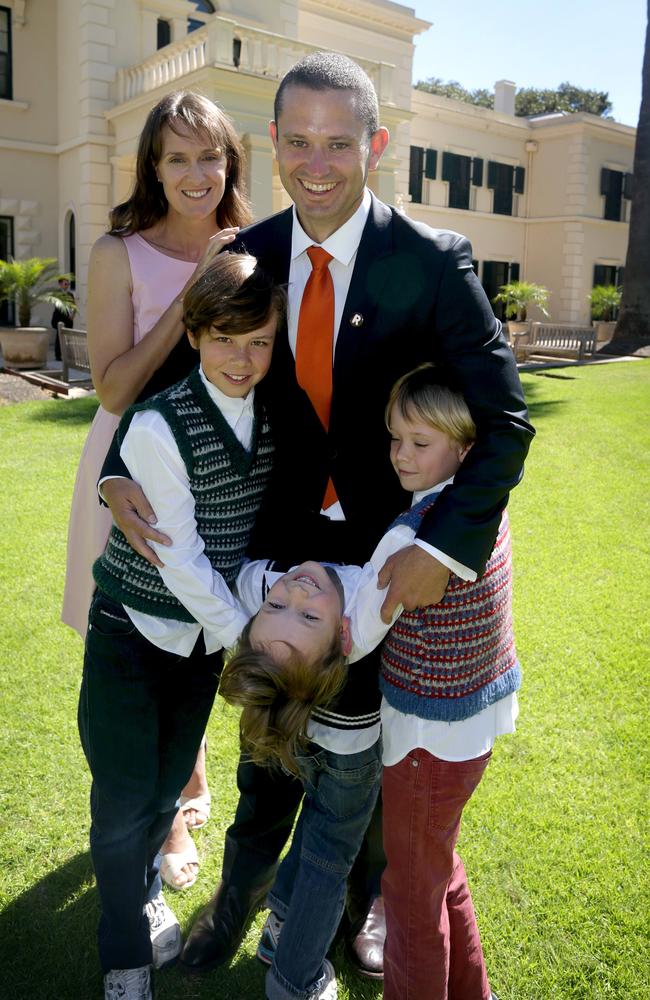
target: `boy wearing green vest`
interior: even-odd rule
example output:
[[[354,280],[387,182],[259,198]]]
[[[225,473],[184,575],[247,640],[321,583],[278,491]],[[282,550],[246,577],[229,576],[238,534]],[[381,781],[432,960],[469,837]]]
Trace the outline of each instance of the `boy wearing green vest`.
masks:
[[[230,593],[271,471],[273,447],[267,415],[253,388],[268,372],[277,325],[284,308],[284,293],[264,274],[250,255],[222,253],[214,259],[184,296],[184,321],[190,342],[200,355],[200,366],[179,383],[125,412],[119,428],[120,453],[133,479],[144,488],[157,512],[157,526],[174,540],[156,550],[164,565],[155,567],[133,550],[116,526],[93,570],[97,587],[90,610],[78,718],[82,746],[92,772],[90,845],[101,904],[98,938],[106,1000],[127,996],[147,1000],[151,997],[151,967],[160,968],[176,960],[181,948],[180,927],[163,900],[156,856],[172,824],[180,792],[191,773],[216,692],[223,648],[233,644],[248,618]]]

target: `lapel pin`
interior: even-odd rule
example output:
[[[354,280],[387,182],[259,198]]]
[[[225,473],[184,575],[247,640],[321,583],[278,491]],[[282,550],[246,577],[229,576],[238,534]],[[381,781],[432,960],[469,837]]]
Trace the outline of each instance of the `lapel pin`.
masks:
[[[350,323],[353,327],[358,328],[362,326],[364,322],[364,317],[358,312],[353,314],[350,320]]]

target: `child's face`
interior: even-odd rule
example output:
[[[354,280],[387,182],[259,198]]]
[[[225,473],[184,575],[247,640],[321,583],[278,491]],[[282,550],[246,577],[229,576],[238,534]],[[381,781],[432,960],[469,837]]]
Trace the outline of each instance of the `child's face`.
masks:
[[[193,346],[199,350],[202,367],[206,377],[216,387],[228,397],[245,398],[253,387],[266,375],[270,365],[278,318],[273,314],[265,325],[255,331],[234,335],[221,330],[213,326],[199,336],[188,331],[188,336]]]
[[[343,654],[348,656],[351,646],[348,619],[343,617],[343,610],[339,590],[327,570],[317,562],[305,562],[279,579],[270,589],[262,607],[252,623],[250,634],[251,645],[256,648],[264,646],[277,661],[286,660],[295,649],[309,661],[316,661],[329,650],[337,634],[341,633]]]
[[[445,433],[416,417],[407,419],[401,414],[397,406],[391,408],[389,427],[391,436],[390,459],[404,489],[413,492],[429,489],[453,476],[458,469],[469,448],[465,447],[449,438]]]

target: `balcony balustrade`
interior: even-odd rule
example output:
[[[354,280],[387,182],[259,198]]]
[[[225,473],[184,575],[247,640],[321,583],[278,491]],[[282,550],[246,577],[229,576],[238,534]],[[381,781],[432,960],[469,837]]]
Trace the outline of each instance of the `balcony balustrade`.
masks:
[[[196,71],[211,66],[225,68],[235,72],[267,77],[278,80],[300,59],[318,47],[270,32],[245,26],[224,17],[215,16],[203,27],[191,33],[181,40],[166,46],[141,63],[118,71],[118,102],[123,103],[171,82],[182,87],[184,78]],[[356,59],[372,79],[381,105],[394,105],[395,66],[387,63]]]

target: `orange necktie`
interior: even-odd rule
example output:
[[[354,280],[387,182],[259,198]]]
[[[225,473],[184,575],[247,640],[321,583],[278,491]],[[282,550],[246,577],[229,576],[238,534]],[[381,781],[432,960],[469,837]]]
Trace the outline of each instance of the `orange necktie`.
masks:
[[[306,250],[313,268],[304,290],[299,313],[296,350],[296,374],[299,385],[305,390],[324,428],[328,431],[332,394],[333,344],[334,332],[334,287],[328,264],[333,257],[321,248],[312,246]],[[325,510],[338,499],[331,478],[328,482],[322,506]]]

